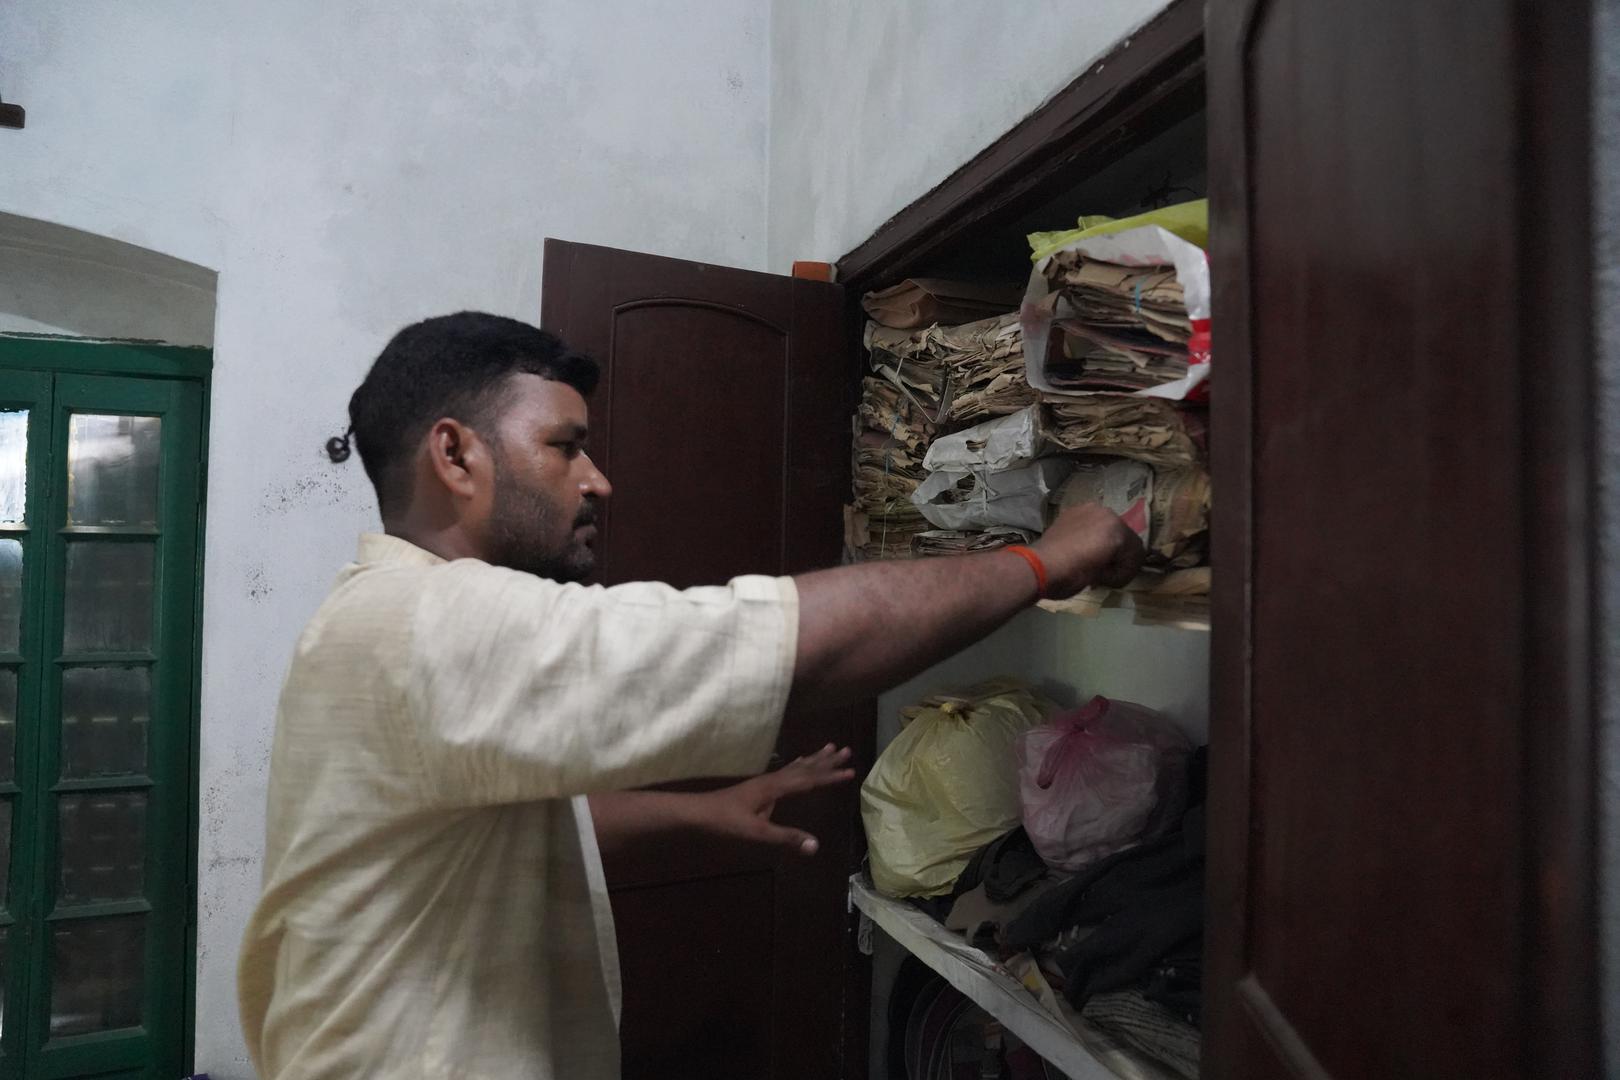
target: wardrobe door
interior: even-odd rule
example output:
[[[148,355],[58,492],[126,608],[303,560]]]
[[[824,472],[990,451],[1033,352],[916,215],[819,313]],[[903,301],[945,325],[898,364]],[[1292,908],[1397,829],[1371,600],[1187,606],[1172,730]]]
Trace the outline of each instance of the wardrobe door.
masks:
[[[1592,281],[1589,222],[1589,4],[1498,0],[1210,0],[1207,38],[1215,331],[1215,633],[1205,1077],[1253,1080],[1288,1077],[1596,1077],[1589,499]]]
[[[591,455],[615,485],[602,522],[598,577],[605,583],[658,579],[680,587],[721,583],[741,573],[792,574],[837,564],[841,553],[841,506],[848,488],[849,356],[844,347],[842,289],[834,285],[548,239],[545,250],[542,323],[602,363],[602,380],[590,403]],[[686,1076],[744,1080],[820,1080],[841,1075],[844,998],[852,956],[845,896],[855,842],[852,786],[790,800],[777,816],[818,836],[823,850],[812,860],[710,838],[685,838],[607,861],[625,987],[622,1035],[625,1080]],[[789,713],[777,748],[784,760],[830,743],[850,745],[868,707]]]

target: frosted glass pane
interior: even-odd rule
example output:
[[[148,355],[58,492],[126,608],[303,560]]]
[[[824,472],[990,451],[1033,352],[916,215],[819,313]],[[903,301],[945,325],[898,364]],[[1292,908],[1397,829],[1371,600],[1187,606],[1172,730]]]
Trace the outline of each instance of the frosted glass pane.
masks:
[[[70,525],[157,525],[160,420],[156,417],[91,414],[76,414],[70,418],[68,448],[68,521]]]
[[[12,799],[6,798],[0,801],[0,908],[9,904],[9,877],[11,846],[12,816]],[[0,973],[1,980],[4,973]]]
[[[51,925],[51,1037],[61,1037],[136,1026],[142,1022],[145,937],[145,915],[134,915],[60,922]]]
[[[15,751],[17,727],[17,671],[12,668],[0,668],[0,782],[12,782],[15,778]]]
[[[16,652],[19,647],[23,600],[22,596],[23,550],[21,542],[14,539],[0,539],[0,652]]]
[[[59,904],[70,905],[141,898],[144,892],[145,830],[147,799],[145,792],[91,793],[59,795],[60,857]]]
[[[154,542],[146,541],[135,542],[79,541],[68,545],[66,583],[64,648],[67,652],[132,651],[150,648],[152,631]]]
[[[25,521],[28,409],[0,409],[0,524],[20,524]]]
[[[146,769],[150,703],[150,672],[146,669],[108,668],[67,668],[63,673],[62,708],[63,777],[74,778],[140,773]]]

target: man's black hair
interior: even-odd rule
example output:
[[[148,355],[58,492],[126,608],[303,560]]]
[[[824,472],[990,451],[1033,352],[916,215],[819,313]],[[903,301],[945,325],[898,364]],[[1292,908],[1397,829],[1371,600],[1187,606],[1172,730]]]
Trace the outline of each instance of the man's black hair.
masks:
[[[329,441],[326,448],[334,461],[346,460],[352,437],[385,516],[404,508],[410,499],[409,463],[421,439],[438,419],[455,418],[490,439],[507,378],[524,372],[569,385],[585,397],[593,393],[599,377],[598,364],[590,357],[572,350],[554,334],[514,319],[485,313],[463,312],[424,320],[399,330],[381,353],[349,401],[350,432]]]

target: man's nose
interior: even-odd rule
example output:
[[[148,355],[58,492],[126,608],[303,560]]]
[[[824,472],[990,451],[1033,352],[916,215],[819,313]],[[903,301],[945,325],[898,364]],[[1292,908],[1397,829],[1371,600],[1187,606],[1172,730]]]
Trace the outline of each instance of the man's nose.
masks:
[[[605,475],[599,470],[588,455],[584,455],[586,473],[581,482],[581,494],[599,499],[606,499],[612,495],[612,486]]]

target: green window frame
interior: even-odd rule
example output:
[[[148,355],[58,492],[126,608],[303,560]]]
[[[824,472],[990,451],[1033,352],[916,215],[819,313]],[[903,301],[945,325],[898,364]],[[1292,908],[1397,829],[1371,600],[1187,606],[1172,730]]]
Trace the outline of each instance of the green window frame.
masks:
[[[0,829],[9,824],[9,864],[0,868],[0,1021],[0,1078],[148,1077],[171,1080],[191,1072],[193,1055],[202,555],[210,349],[0,335],[0,414],[27,409],[24,521],[0,522],[0,710],[11,674],[15,674],[14,758],[0,761]],[[121,439],[157,450],[97,489],[96,424],[117,426]],[[6,576],[20,546],[20,583]],[[114,511],[89,513],[98,496]],[[4,484],[0,482],[0,517],[7,517]],[[20,632],[4,626],[18,616]]]

